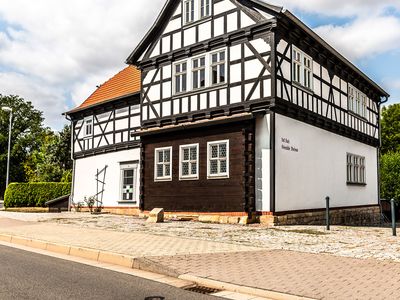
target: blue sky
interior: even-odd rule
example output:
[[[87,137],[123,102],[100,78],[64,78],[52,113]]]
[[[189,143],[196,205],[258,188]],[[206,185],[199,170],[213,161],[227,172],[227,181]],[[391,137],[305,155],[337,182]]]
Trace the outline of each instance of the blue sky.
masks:
[[[58,130],[67,122],[60,114],[82,103],[94,90],[96,86],[102,83],[125,66],[124,61],[151,25],[161,9],[165,0],[68,0],[37,0],[33,2],[29,0],[0,0],[0,94],[17,94],[33,102],[35,106],[44,112],[46,120],[44,124]],[[391,94],[391,103],[400,102],[400,0],[272,0],[270,3],[286,7]]]

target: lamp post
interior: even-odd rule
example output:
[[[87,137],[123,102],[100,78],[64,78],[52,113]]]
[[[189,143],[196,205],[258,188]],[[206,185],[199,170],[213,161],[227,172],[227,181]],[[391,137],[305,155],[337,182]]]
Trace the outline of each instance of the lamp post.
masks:
[[[9,181],[9,177],[10,161],[11,143],[11,139],[12,123],[12,119],[13,113],[11,108],[9,107],[1,107],[2,110],[10,113],[9,122],[9,130],[8,149],[7,165],[6,182],[6,188],[8,187]]]

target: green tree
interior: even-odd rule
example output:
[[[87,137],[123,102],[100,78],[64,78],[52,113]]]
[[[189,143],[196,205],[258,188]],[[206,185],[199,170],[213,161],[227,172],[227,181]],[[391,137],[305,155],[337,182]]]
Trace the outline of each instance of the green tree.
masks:
[[[31,102],[25,100],[18,96],[4,96],[0,94],[0,106],[8,106],[12,108],[13,112],[13,120],[11,144],[10,180],[10,182],[22,182],[26,181],[25,173],[23,165],[29,155],[34,151],[40,148],[41,142],[41,137],[43,133],[43,119],[42,112],[34,108]],[[5,186],[6,170],[8,135],[9,116],[8,112],[0,111],[0,198],[4,194]]]
[[[71,176],[72,162],[70,154],[70,126],[65,126],[61,132],[55,133],[48,129],[42,134],[42,143],[39,149],[36,150],[31,153],[24,165],[26,175],[29,182],[68,182]]]
[[[384,199],[395,199],[400,204],[400,152],[390,152],[385,154],[381,158],[381,197]]]
[[[382,129],[382,144],[381,153],[384,154],[390,152],[395,152],[400,151],[400,104],[394,104],[387,107],[384,107],[382,111],[382,117],[381,121]]]

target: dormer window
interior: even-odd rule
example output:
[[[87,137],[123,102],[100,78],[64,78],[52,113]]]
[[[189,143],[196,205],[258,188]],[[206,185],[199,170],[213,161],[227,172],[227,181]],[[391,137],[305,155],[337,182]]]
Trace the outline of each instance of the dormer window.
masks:
[[[185,0],[183,1],[184,15],[184,23],[187,24],[200,20],[207,17],[211,15],[211,0]]]

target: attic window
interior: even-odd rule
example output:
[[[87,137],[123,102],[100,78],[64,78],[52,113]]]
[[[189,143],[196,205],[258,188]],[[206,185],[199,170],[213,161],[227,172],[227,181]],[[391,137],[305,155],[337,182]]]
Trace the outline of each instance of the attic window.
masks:
[[[186,24],[194,21],[195,13],[195,0],[186,0],[184,1],[185,17],[185,22]]]
[[[184,24],[188,24],[202,19],[210,16],[211,14],[211,0],[184,0],[183,2]]]
[[[210,0],[201,0],[201,6],[200,4],[201,9],[200,16],[201,18],[208,17],[210,14]]]

